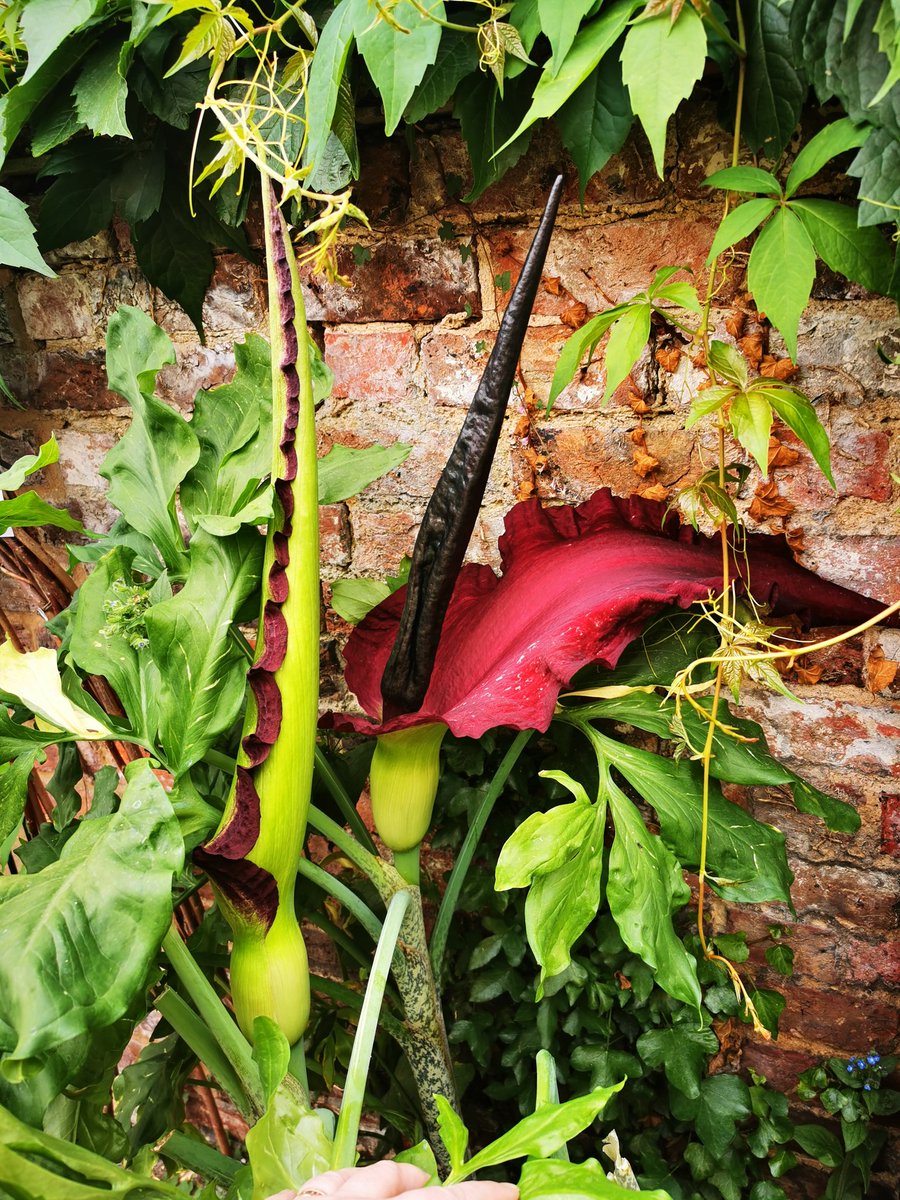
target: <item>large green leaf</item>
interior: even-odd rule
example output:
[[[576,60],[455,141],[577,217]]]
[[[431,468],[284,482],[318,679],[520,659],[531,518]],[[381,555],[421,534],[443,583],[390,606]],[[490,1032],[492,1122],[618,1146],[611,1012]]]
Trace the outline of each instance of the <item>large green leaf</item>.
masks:
[[[559,3],[559,0],[538,0],[538,10],[542,32],[547,36],[552,48],[552,58],[547,68],[554,74],[558,71],[569,51],[577,33],[581,21],[594,6],[594,0],[569,0],[565,3]]]
[[[69,38],[94,15],[95,10],[100,7],[101,0],[28,0],[21,10],[22,38],[28,51],[27,69],[22,77],[23,84],[31,80],[54,52],[63,47]]]
[[[632,108],[640,120],[651,146],[657,171],[661,178],[663,171],[667,124],[680,102],[690,96],[696,82],[702,75],[706,58],[706,32],[702,21],[691,5],[685,5],[674,24],[668,12],[636,23],[629,28],[621,55],[624,80],[629,90]]]
[[[772,423],[772,411],[764,395],[755,389],[748,392],[737,392],[733,397],[729,414],[729,419],[734,436],[738,443],[754,457],[764,477],[768,477],[768,454],[770,434]]]
[[[607,898],[611,912],[626,945],[653,969],[656,982],[672,996],[699,1010],[701,995],[694,961],[687,953],[672,926],[672,914],[687,903],[690,893],[678,863],[659,837],[648,831],[636,807],[610,780],[608,784],[609,804],[615,827],[615,835],[610,853]]]
[[[147,610],[146,622],[151,652],[161,675],[159,706],[159,735],[168,768],[177,778],[202,757],[214,741],[231,726],[239,711],[246,686],[246,659],[230,630],[242,608],[259,584],[262,540],[253,529],[221,540],[200,529],[191,540],[189,568],[183,588],[170,599]]]
[[[495,884],[497,891],[530,886],[535,877],[555,871],[576,855],[591,832],[595,821],[593,807],[585,794],[581,801],[557,806],[545,812],[533,813],[522,822],[503,845],[497,862]],[[556,777],[557,773],[549,772],[550,777]]]
[[[526,153],[531,137],[531,129],[523,127],[525,132],[515,133],[527,108],[532,95],[533,83],[530,72],[507,82],[503,97],[500,97],[493,76],[481,74],[470,87],[459,90],[454,108],[469,155],[473,174],[472,188],[463,200],[471,204],[492,184],[498,181]]]
[[[741,127],[742,136],[753,152],[762,150],[768,159],[776,159],[783,150],[796,127],[807,90],[807,84],[796,63],[789,32],[789,15],[779,0],[751,0],[744,6],[747,53],[743,119]]]
[[[788,174],[785,184],[785,193],[789,198],[801,184],[814,177],[826,163],[836,156],[851,149],[863,146],[872,132],[871,127],[859,127],[847,118],[842,118],[826,126],[801,147]]]
[[[797,335],[800,317],[809,299],[815,276],[815,251],[803,224],[794,213],[783,207],[777,211],[763,228],[751,252],[748,267],[748,285],[759,310],[764,313],[781,334],[793,359],[797,358]]]
[[[395,469],[407,459],[412,447],[403,443],[396,443],[387,447],[377,444],[364,448],[353,448],[335,444],[318,462],[318,489],[319,503],[323,505],[337,503],[357,494],[375,480]]]
[[[56,274],[43,260],[35,240],[34,227],[28,215],[26,205],[5,187],[0,187],[0,262],[11,267],[36,271],[43,275],[52,277]]]
[[[746,201],[730,211],[721,222],[717,230],[707,258],[707,266],[727,248],[750,235],[774,211],[777,201],[772,198],[762,197]]]
[[[603,335],[627,310],[627,305],[620,305],[600,313],[571,335],[565,344],[558,358],[551,384],[548,406],[552,404],[573,378],[585,356],[590,355]]]
[[[132,584],[133,551],[120,547],[112,550],[100,560],[92,573],[80,587],[70,628],[69,653],[72,661],[85,673],[104,677],[108,680],[121,701],[133,732],[143,741],[152,745],[157,726],[160,680],[158,670],[147,647],[135,648],[121,629],[113,628],[110,621],[109,604],[117,600],[117,585],[127,587]]]
[[[174,351],[167,335],[140,309],[122,306],[110,320],[107,335],[107,370],[110,387],[130,401],[134,415],[128,431],[106,457],[99,473],[109,480],[108,498],[135,529],[152,539],[168,566],[177,570],[184,565],[184,545],[175,510],[175,491],[189,469],[195,464],[201,450],[196,436],[184,418],[152,395],[156,374],[161,366],[174,361]]]
[[[463,33],[457,30],[444,30],[435,62],[427,67],[404,112],[404,119],[409,123],[418,122],[439,109],[451,99],[462,79],[476,71],[478,66],[478,55],[475,37],[470,33]]]
[[[556,113],[556,119],[565,145],[578,169],[582,201],[589,181],[623,145],[631,128],[633,117],[627,90],[624,86],[619,61],[608,55]]]
[[[21,822],[27,797],[27,788],[32,769],[38,757],[42,757],[41,746],[34,746],[25,750],[14,759],[0,767],[0,845],[6,842],[7,838],[16,832]],[[5,868],[5,862],[0,864],[0,869]]]
[[[37,874],[0,877],[0,1047],[7,1053],[1,1067],[7,1079],[17,1078],[49,1051],[87,1030],[101,1028],[123,1015],[144,983],[149,966],[171,919],[171,882],[183,862],[183,845],[169,800],[145,759],[126,767],[127,788],[117,814],[82,822],[66,844],[60,859]]]
[[[178,1036],[173,1033],[145,1045],[136,1061],[125,1067],[114,1080],[115,1114],[126,1133],[133,1154],[142,1146],[158,1141],[167,1131],[181,1125],[183,1117],[183,1087],[196,1062],[195,1056]]]
[[[13,491],[22,486],[26,477],[45,466],[57,462],[59,457],[59,447],[53,434],[47,441],[41,445],[37,454],[24,455],[18,459],[8,468],[0,473],[0,490]]]
[[[504,135],[507,139],[499,148],[504,151],[538,120],[554,115],[588,77],[625,29],[631,14],[638,5],[639,0],[617,0],[608,9],[604,9],[597,18],[586,25],[578,32],[565,59],[555,72],[547,67],[533,91],[532,103],[516,128]]]
[[[28,527],[50,525],[72,532],[87,533],[81,522],[71,516],[66,510],[50,505],[33,491],[28,491],[7,500],[0,501],[0,533],[7,528]]]
[[[321,32],[310,70],[306,94],[306,100],[309,126],[304,161],[307,165],[316,164],[322,155],[330,132],[348,56],[354,40],[354,29],[359,7],[358,0],[341,0],[332,13]]]
[[[247,1134],[246,1145],[253,1176],[252,1200],[266,1200],[277,1191],[301,1188],[311,1177],[327,1171],[331,1164],[332,1142],[325,1124],[330,1114],[323,1110],[316,1112],[303,1103],[297,1088],[286,1083],[277,1089],[264,1114]]]
[[[612,325],[605,354],[606,382],[602,402],[606,402],[635,365],[649,337],[651,307],[649,303],[636,303],[625,306],[623,313]]]
[[[885,294],[890,292],[893,262],[887,244],[879,231],[871,227],[858,227],[856,210],[846,205],[827,200],[795,199],[790,206],[801,220],[819,256],[833,270],[873,291]]]
[[[132,137],[126,121],[125,110],[128,89],[125,79],[121,72],[122,43],[109,43],[95,51],[86,59],[73,90],[78,118],[96,135]]]
[[[718,1037],[709,1029],[698,1029],[683,1024],[677,1026],[647,1031],[637,1039],[636,1048],[642,1060],[652,1067],[662,1067],[669,1082],[691,1100],[700,1096],[700,1081],[705,1074],[707,1063],[719,1048]]]
[[[236,371],[230,383],[197,394],[191,426],[199,444],[199,457],[181,483],[180,500],[189,524],[194,529],[200,516],[205,514],[232,515],[248,501],[248,485],[253,489],[270,474],[272,464],[271,434],[271,383],[270,350],[265,340],[257,335],[248,335],[247,340],[234,346]]]
[[[752,391],[764,397],[778,415],[809,449],[823,473],[834,488],[835,484],[830,461],[830,443],[828,435],[809,399],[803,394],[791,388],[774,384],[771,388],[756,386]]]
[[[441,27],[407,0],[401,0],[391,7],[391,17],[398,27],[383,20],[364,0],[356,5],[355,31],[357,44],[381,98],[385,113],[385,133],[391,135],[401,120],[403,113],[427,67],[435,61],[441,39]],[[429,13],[440,20],[445,18],[444,0],[431,0]]]
[[[607,1177],[605,1167],[592,1158],[578,1164],[556,1159],[529,1159],[523,1166],[519,1183],[520,1200],[628,1200],[630,1191]],[[672,1200],[668,1192],[658,1189],[642,1189],[639,1194],[645,1200]]]

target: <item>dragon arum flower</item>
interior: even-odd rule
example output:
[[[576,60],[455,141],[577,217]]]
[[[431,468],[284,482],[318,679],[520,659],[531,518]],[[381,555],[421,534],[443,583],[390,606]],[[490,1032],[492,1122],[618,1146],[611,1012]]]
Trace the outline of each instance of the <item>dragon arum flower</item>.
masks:
[[[380,741],[373,762],[371,788],[376,826],[387,844],[402,852],[405,841],[428,828],[437,779],[437,754],[444,732],[476,738],[495,726],[546,731],[560,691],[581,667],[594,662],[611,667],[653,614],[668,605],[688,606],[721,590],[721,543],[684,526],[659,503],[636,497],[616,498],[605,488],[580,505],[543,508],[536,498],[522,502],[509,512],[499,545],[503,567],[499,577],[488,566],[468,564],[460,570],[445,616],[431,676],[421,704],[403,713],[390,712],[382,699],[382,678],[395,642],[406,597],[402,588],[373,609],[353,632],[346,647],[346,681],[369,717],[330,714],[327,723],[336,730],[375,733]],[[856,624],[879,613],[880,604],[825,580],[796,563],[783,537],[748,536],[745,554],[732,558],[731,571],[743,590],[774,614],[797,613],[813,624]],[[423,786],[433,784],[427,814],[410,815],[409,787],[399,786],[395,759],[414,744],[421,760],[429,753],[434,763],[418,771]]]

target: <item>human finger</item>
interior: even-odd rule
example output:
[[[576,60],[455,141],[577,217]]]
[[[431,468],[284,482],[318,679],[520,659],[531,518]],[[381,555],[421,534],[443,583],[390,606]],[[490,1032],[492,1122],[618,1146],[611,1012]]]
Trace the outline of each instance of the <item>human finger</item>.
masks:
[[[515,1185],[488,1181],[470,1181],[451,1185],[441,1189],[440,1200],[518,1200],[519,1190]],[[405,1200],[402,1196],[399,1200]]]
[[[310,1180],[297,1194],[299,1200],[309,1196],[335,1197],[341,1200],[394,1200],[403,1193],[421,1189],[429,1178],[426,1172],[412,1165],[386,1160],[367,1167],[347,1169],[325,1173]]]

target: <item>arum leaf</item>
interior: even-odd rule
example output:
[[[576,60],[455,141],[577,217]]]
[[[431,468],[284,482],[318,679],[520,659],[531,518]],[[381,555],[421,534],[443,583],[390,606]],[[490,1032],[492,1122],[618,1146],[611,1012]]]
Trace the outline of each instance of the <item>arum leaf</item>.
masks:
[[[50,525],[69,531],[92,536],[77,519],[73,518],[66,510],[50,505],[34,492],[30,491],[0,502],[0,529]]]
[[[672,927],[672,915],[689,900],[690,890],[684,882],[679,864],[660,839],[648,831],[637,809],[617,787],[610,783],[608,797],[616,834],[610,851],[607,898],[611,912],[626,945],[653,969],[656,982],[672,996],[699,1010],[701,995],[694,961],[687,953]]]
[[[447,1151],[452,1172],[462,1170],[469,1139],[468,1132],[461,1118],[443,1095],[436,1095],[434,1099],[438,1110],[438,1122],[440,1137]]]
[[[126,398],[133,408],[132,425],[107,455],[99,473],[109,481],[108,497],[132,527],[152,539],[169,567],[182,568],[184,560],[184,543],[174,510],[175,489],[199,457],[200,447],[196,436],[184,418],[152,395],[156,375],[161,366],[175,361],[171,341],[153,321],[139,309],[122,306],[110,320],[107,335],[107,370],[110,387]]]
[[[304,1105],[296,1090],[286,1083],[277,1089],[263,1116],[248,1132],[246,1142],[253,1179],[252,1200],[263,1200],[284,1189],[295,1191],[300,1188],[312,1177],[328,1170],[331,1163],[332,1143],[322,1115]]]
[[[775,199],[759,198],[744,202],[729,212],[718,227],[706,261],[709,266],[724,250],[747,237],[772,213],[776,206]]]
[[[533,813],[521,823],[502,847],[496,869],[495,889],[499,891],[530,886],[535,877],[552,873],[576,856],[595,823],[593,807],[585,795],[584,802],[558,806],[545,813]]]
[[[18,699],[26,708],[58,730],[63,730],[85,740],[111,739],[115,735],[109,728],[77,706],[64,694],[55,652],[44,648],[22,654],[13,648],[11,642],[7,641],[0,646],[0,690]]]
[[[116,584],[131,585],[134,551],[119,547],[112,550],[101,560],[79,589],[78,600],[71,623],[68,649],[71,660],[85,673],[104,677],[108,680],[121,701],[133,732],[142,740],[152,742],[156,735],[160,681],[159,673],[147,648],[137,649],[123,631],[112,626],[108,605],[117,600]]]
[[[779,196],[781,192],[781,186],[773,175],[759,168],[746,166],[723,168],[703,180],[703,186],[720,188],[731,191],[744,192],[760,192]]]
[[[792,773],[791,789],[794,803],[798,811],[818,816],[830,830],[847,833],[854,833],[860,828],[861,818],[853,806],[827,795]]]
[[[781,419],[800,439],[807,447],[831,485],[836,491],[830,460],[830,444],[827,432],[822,425],[812,404],[804,394],[790,388],[777,386],[767,387],[756,385],[753,390],[762,394]]]
[[[427,67],[435,62],[441,38],[441,27],[407,0],[401,0],[391,7],[391,17],[405,32],[382,20],[377,20],[370,6],[357,4],[355,26],[357,45],[381,97],[385,113],[385,132],[390,137],[401,120],[403,113]],[[431,17],[445,19],[444,0],[432,0],[429,7]]]
[[[624,1188],[606,1176],[605,1168],[592,1159],[577,1164],[551,1159],[542,1160],[532,1159],[524,1163],[519,1181],[520,1200],[626,1200]],[[642,1189],[640,1195],[648,1200],[670,1200],[668,1193],[659,1189]]]
[[[689,97],[697,80],[701,77],[705,65],[707,42],[704,24],[694,9],[686,4],[673,24],[667,13],[635,23],[628,30],[621,56],[624,80],[629,90],[632,108],[640,120],[650,142],[658,175],[662,178],[664,161],[667,123],[681,101]]]
[[[50,439],[40,447],[38,454],[26,455],[21,457],[6,470],[0,473],[0,491],[14,491],[21,487],[26,477],[47,465],[57,462],[59,457],[59,449],[55,438],[52,434]]]
[[[589,181],[624,144],[633,123],[633,115],[627,91],[623,84],[620,63],[607,55],[554,115],[563,141],[578,170],[582,202]]]
[[[517,1158],[528,1157],[548,1158],[563,1146],[566,1142],[584,1132],[603,1111],[611,1098],[621,1090],[625,1083],[623,1078],[619,1083],[606,1087],[595,1088],[589,1093],[561,1104],[547,1104],[524,1118],[505,1134],[486,1146],[465,1163],[462,1169],[454,1169],[451,1179],[465,1178],[476,1172]]]
[[[342,618],[352,624],[357,624],[376,606],[391,595],[391,589],[387,584],[379,581],[366,579],[344,579],[335,581],[332,585],[332,595],[331,606]]]
[[[786,208],[780,208],[759,234],[750,256],[748,267],[748,284],[758,308],[765,314],[783,336],[792,360],[797,358],[797,334],[800,317],[809,299],[815,276],[815,251],[809,237],[797,216]]]
[[[505,150],[538,120],[555,115],[597,66],[625,29],[631,14],[638,5],[639,0],[616,0],[577,33],[565,58],[556,71],[547,66],[533,90],[532,103],[519,125],[497,153]]]
[[[188,573],[183,587],[174,597],[150,608],[145,617],[151,653],[160,673],[159,734],[168,769],[177,777],[184,773],[236,719],[244,696],[246,681],[246,658],[229,633],[243,607],[258,587],[261,564],[261,540],[256,533],[247,530],[223,541],[200,530],[191,541]]]
[[[627,376],[637,361],[649,337],[651,307],[649,303],[630,304],[612,326],[605,352],[606,384],[603,396],[603,404],[607,401],[619,385]]]
[[[785,185],[785,195],[790,198],[802,183],[815,176],[832,158],[851,149],[863,146],[872,132],[872,128],[868,126],[857,126],[849,118],[844,117],[828,125],[802,146],[788,174]]]
[[[55,277],[55,273],[43,260],[35,240],[34,227],[28,215],[26,204],[4,187],[0,187],[0,262],[11,267],[36,271],[45,276]]]
[[[746,388],[748,381],[748,368],[747,361],[737,348],[721,341],[715,339],[710,342],[709,353],[709,364],[715,373],[721,376],[731,384],[740,389]]]
[[[252,499],[235,513],[227,516],[217,513],[201,513],[196,516],[197,527],[219,538],[234,536],[242,526],[258,526],[266,524],[273,514],[273,488],[266,486],[263,491]]]
[[[569,0],[564,5],[555,0],[538,0],[538,9],[541,28],[550,42],[553,54],[547,69],[555,75],[569,52],[577,33],[581,21],[594,6],[594,0]]]
[[[357,494],[375,480],[395,469],[407,459],[412,447],[401,442],[388,447],[377,444],[361,449],[335,444],[319,461],[318,468],[319,490],[319,503],[324,505],[337,503]]]
[[[772,411],[766,397],[755,389],[748,392],[738,392],[733,397],[729,414],[729,419],[734,436],[738,441],[756,460],[764,477],[768,477],[768,450],[772,419]]]
[[[35,763],[43,752],[38,744],[27,749],[12,760],[0,767],[0,845],[4,844],[9,837],[15,833],[21,823],[27,796],[27,786]]]
[[[127,787],[117,814],[80,823],[58,859],[37,874],[0,877],[0,1047],[7,1052],[1,1068],[8,1079],[72,1037],[106,1026],[124,1014],[145,982],[147,972],[172,917],[171,887],[173,874],[183,865],[183,846],[169,801],[145,758],[126,767]],[[77,947],[79,952],[60,953],[60,947]]]
[[[891,290],[892,264],[891,255],[879,230],[872,227],[858,227],[856,209],[832,201],[798,199],[791,204],[791,210],[798,215],[818,254],[831,269],[871,290],[887,295]]]
[[[551,383],[548,408],[552,405],[562,391],[572,380],[586,354],[591,354],[597,343],[610,326],[626,312],[627,305],[620,305],[599,314],[570,336],[560,353]]]
[[[796,127],[807,91],[807,83],[797,66],[789,31],[790,13],[776,0],[750,0],[745,13],[746,29],[747,65],[744,95],[744,113],[741,132],[749,148],[754,152],[762,150],[769,159],[776,159],[788,142]]]

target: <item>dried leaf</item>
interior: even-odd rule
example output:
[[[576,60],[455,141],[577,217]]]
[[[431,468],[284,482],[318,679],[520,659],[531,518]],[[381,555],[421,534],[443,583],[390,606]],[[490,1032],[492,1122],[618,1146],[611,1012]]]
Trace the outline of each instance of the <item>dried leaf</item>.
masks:
[[[805,535],[802,526],[798,526],[797,528],[785,531],[785,538],[792,552],[796,555],[801,554],[805,548]]]
[[[645,399],[641,393],[636,389],[632,382],[627,398],[627,402],[634,412],[639,415],[644,415],[651,411],[651,406]]]
[[[558,296],[564,293],[568,294],[566,289],[562,286],[560,277],[555,277],[552,276],[543,278],[543,289],[551,295]]]
[[[746,313],[740,311],[736,311],[729,316],[725,321],[725,329],[731,336],[737,340],[742,336],[746,320]]]
[[[668,349],[658,349],[655,354],[656,361],[668,372],[672,373],[676,370],[682,354],[682,350],[678,345]]]
[[[768,455],[768,469],[791,466],[800,460],[801,456],[797,450],[774,437],[770,437]]]
[[[749,517],[756,522],[761,522],[775,518],[786,518],[796,507],[778,492],[777,484],[772,481],[759,483],[749,509]]]
[[[589,312],[587,305],[582,302],[575,302],[564,310],[561,315],[561,319],[564,324],[573,329],[578,329],[585,323],[588,318]]]
[[[739,339],[738,346],[753,369],[758,369],[763,357],[763,335],[759,331],[745,336]]]
[[[645,499],[657,501],[663,501],[668,499],[669,494],[669,490],[661,484],[657,483],[639,492],[640,496]]]
[[[873,693],[877,693],[886,689],[892,685],[900,668],[900,663],[886,658],[882,645],[877,645],[870,654],[866,666],[866,688]]]
[[[633,453],[634,464],[633,469],[640,477],[644,478],[659,466],[659,460],[641,449],[636,449]]]
[[[799,369],[790,358],[777,359],[771,355],[766,355],[759,364],[759,372],[761,376],[784,381],[789,379],[796,375]]]

